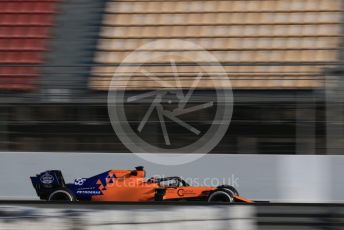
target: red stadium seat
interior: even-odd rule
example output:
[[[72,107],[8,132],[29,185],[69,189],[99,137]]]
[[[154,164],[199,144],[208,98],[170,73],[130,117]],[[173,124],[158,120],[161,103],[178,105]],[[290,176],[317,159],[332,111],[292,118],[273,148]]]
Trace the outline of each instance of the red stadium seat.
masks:
[[[43,63],[43,52],[47,50],[50,29],[54,23],[54,18],[58,1],[54,0],[0,0],[0,90],[4,91],[20,91],[35,90],[37,79],[40,76],[39,65]]]
[[[15,76],[24,76],[35,77],[39,76],[37,67],[21,67],[15,66],[17,67],[11,66],[13,67],[0,67],[0,79],[1,77]]]
[[[0,26],[0,38],[12,39],[13,38],[48,38],[49,36],[49,27],[31,26]]]
[[[0,9],[2,9],[1,13],[51,13],[55,13],[56,11],[56,6],[55,2],[28,2],[4,1],[0,1]]]
[[[26,13],[22,14],[14,14],[10,13],[8,14],[0,14],[0,25],[5,25],[9,26],[14,25],[33,25],[48,26],[52,26],[53,24],[52,20],[53,16],[48,14],[30,14]]]
[[[14,38],[10,40],[8,39],[1,39],[0,37],[0,51],[13,50],[17,51],[24,50],[44,51],[46,48],[46,40],[44,39],[38,39],[34,38],[22,39]]]

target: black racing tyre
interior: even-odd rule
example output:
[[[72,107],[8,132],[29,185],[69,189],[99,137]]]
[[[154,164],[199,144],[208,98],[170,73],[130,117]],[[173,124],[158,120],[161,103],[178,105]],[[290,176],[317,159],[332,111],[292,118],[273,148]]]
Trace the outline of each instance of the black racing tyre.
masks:
[[[239,196],[239,193],[236,188],[230,185],[223,185],[219,186],[216,188],[228,190],[232,192],[235,196]]]
[[[210,194],[208,198],[208,202],[214,203],[216,202],[230,203],[234,202],[234,194],[231,192],[227,190],[223,189],[217,189]]]
[[[72,202],[76,200],[75,196],[69,189],[63,188],[60,188],[56,189],[52,192],[51,193],[48,198],[48,201],[68,201]]]

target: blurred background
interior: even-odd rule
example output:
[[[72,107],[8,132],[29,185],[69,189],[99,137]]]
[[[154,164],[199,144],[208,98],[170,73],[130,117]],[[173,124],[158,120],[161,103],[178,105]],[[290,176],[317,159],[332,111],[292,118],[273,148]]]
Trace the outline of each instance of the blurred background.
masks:
[[[73,0],[69,1],[49,0],[0,0],[0,150],[7,151],[117,152],[129,152],[117,137],[111,126],[107,110],[107,95],[112,76],[116,68],[127,55],[145,43],[158,39],[173,43],[173,39],[183,39],[197,44],[207,50],[218,59],[231,80],[234,99],[233,118],[227,133],[218,145],[213,149],[212,153],[240,154],[342,154],[343,150],[343,65],[343,0],[244,0],[183,0],[179,1],[137,0]],[[143,64],[146,70],[165,80],[174,76],[169,62],[159,60],[143,63],[139,61],[132,66]],[[198,76],[195,64],[176,59],[175,63],[185,88],[191,87],[190,82]],[[134,76],[141,81],[132,89],[135,93],[148,91],[156,88],[148,77],[138,71]],[[160,125],[152,123],[147,136],[150,141],[158,146],[164,145]],[[210,121],[206,110],[188,117],[188,121],[196,127],[202,127]],[[127,104],[125,109],[133,124],[137,123],[140,112],[145,111],[145,107]],[[213,96],[214,86],[204,84],[195,91],[206,102]],[[167,127],[176,136],[189,137],[185,130],[176,128],[174,122],[167,122]],[[190,50],[172,49],[167,46],[154,49],[148,52],[175,53],[191,52]],[[120,83],[112,90],[122,90]],[[205,68],[213,63],[201,63]],[[196,56],[199,50],[193,50]]]
[[[325,202],[336,203],[344,201],[344,160],[342,156],[344,148],[344,0],[32,0],[0,0],[0,180],[2,184],[0,188],[0,229],[109,229],[113,226],[128,229],[191,227],[199,229],[276,229],[298,228],[311,229],[343,229],[343,205],[291,204],[246,206],[186,208],[130,206],[118,207],[63,206],[53,210],[43,203],[39,210],[34,202],[30,207],[13,208],[4,207],[3,200],[38,199],[28,177],[46,169],[62,169],[67,182],[79,177],[86,177],[113,168],[132,168],[138,165],[144,165],[149,176],[159,175],[166,176],[176,175],[196,179],[214,178],[237,179],[240,194],[251,199],[278,202]],[[126,95],[136,95],[156,90],[173,93],[173,89],[160,85],[145,73],[157,76],[160,82],[171,82],[177,70],[183,90],[188,90],[197,78],[200,68],[208,71],[194,91],[193,105],[212,101],[219,87],[233,92],[233,113],[228,131],[210,154],[192,163],[170,167],[145,161],[130,152],[116,134],[109,119],[107,99],[109,92],[126,90]],[[221,126],[223,121],[214,120],[214,110],[219,104],[215,107],[188,114],[183,121],[202,131],[207,130],[212,123]],[[167,148],[157,114],[153,114],[143,132],[144,140],[158,147]],[[139,103],[125,103],[124,107],[130,127],[137,128],[152,100]],[[195,140],[190,132],[167,118],[166,127],[176,147]],[[117,68],[132,51],[156,39],[162,40],[164,45],[149,48],[122,72]],[[185,54],[198,57],[204,48],[219,61],[192,62],[181,57]],[[176,45],[176,39],[197,44],[199,48],[190,49]],[[145,55],[174,57],[175,70],[167,58],[144,60]],[[114,211],[74,211],[70,208],[118,209]],[[230,79],[231,87],[221,84],[222,79]],[[209,84],[210,76],[216,76],[219,81]],[[167,101],[167,108],[173,109],[176,105]],[[220,65],[224,71],[217,72]]]

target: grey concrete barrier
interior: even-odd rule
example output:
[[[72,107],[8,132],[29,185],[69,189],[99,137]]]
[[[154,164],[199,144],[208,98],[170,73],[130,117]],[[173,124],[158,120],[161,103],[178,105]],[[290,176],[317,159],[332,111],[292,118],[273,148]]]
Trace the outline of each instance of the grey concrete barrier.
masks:
[[[140,165],[144,165],[148,176],[181,176],[187,179],[193,179],[190,184],[201,185],[232,184],[237,188],[242,196],[256,200],[266,200],[276,202],[331,202],[336,203],[344,201],[344,176],[344,156],[292,155],[254,155],[208,154],[196,161],[187,164],[172,166],[158,165],[144,160],[136,155],[128,153],[80,153],[50,152],[1,152],[0,157],[0,179],[2,183],[0,187],[0,199],[5,200],[25,199],[29,200],[38,199],[29,179],[30,176],[48,169],[61,169],[67,182],[73,182],[75,178],[88,177],[110,169],[130,169]],[[169,153],[163,156],[169,157]]]

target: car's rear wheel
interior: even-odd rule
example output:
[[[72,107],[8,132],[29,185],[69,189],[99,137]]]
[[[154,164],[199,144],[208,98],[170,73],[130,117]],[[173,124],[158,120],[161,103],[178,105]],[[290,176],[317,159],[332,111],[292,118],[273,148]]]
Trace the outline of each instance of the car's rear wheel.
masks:
[[[50,194],[48,200],[51,201],[71,201],[69,202],[75,201],[75,197],[72,192],[67,189],[66,189],[60,188],[62,189],[57,189]]]
[[[212,202],[210,203],[217,202],[230,203],[234,202],[233,193],[230,192],[223,189],[218,189],[211,193],[208,198],[208,202]]]

